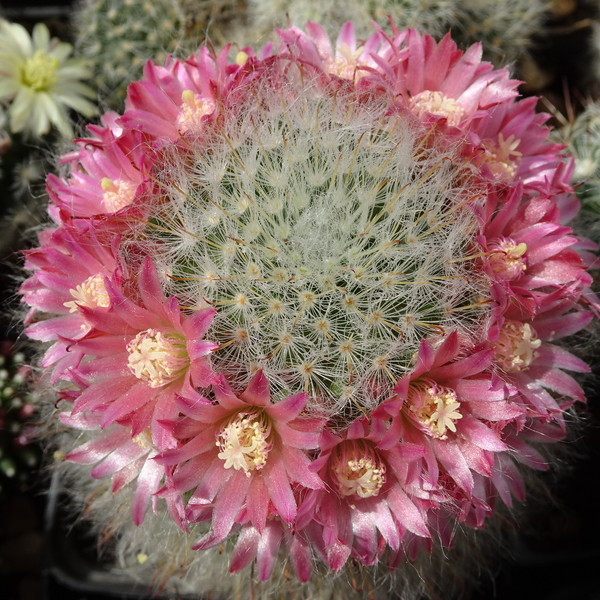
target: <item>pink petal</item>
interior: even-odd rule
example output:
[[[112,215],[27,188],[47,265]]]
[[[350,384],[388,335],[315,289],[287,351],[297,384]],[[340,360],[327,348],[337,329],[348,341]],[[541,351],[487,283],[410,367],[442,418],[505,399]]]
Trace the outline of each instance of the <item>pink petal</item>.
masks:
[[[465,459],[459,449],[455,444],[441,440],[434,439],[431,443],[437,458],[441,464],[458,485],[462,487],[468,495],[472,493],[474,483],[472,475]]]
[[[257,559],[257,564],[258,576],[261,581],[265,581],[269,578],[276,560],[281,541],[282,534],[280,526],[274,522],[270,522],[262,533],[258,546]]]
[[[291,480],[311,489],[322,489],[324,485],[320,477],[310,469],[311,462],[307,455],[300,450],[288,447],[284,444],[281,449],[281,455],[288,475]]]
[[[388,501],[381,500],[375,503],[375,512],[372,513],[372,518],[375,525],[390,547],[395,550],[399,548],[401,538],[399,534],[399,530],[390,512]]]
[[[115,494],[128,484],[134,480],[139,474],[148,456],[143,456],[129,464],[113,475],[111,479],[111,489],[113,494]]]
[[[135,386],[134,380],[130,376],[117,379],[97,382],[91,385],[79,395],[74,404],[71,415],[75,415],[85,410],[92,410],[97,407],[106,406]]]
[[[286,423],[298,416],[299,413],[304,409],[308,397],[306,393],[300,393],[285,398],[277,403],[267,406],[266,411],[269,416],[275,421]]]
[[[246,476],[245,472],[243,470],[234,472],[231,477],[223,486],[217,495],[213,512],[212,527],[212,531],[217,538],[222,540],[226,538],[229,534],[237,516],[245,502],[247,493],[251,482],[251,478]]]
[[[218,460],[218,464],[221,481],[223,483],[225,478],[223,473],[222,460],[204,453],[191,459],[185,464],[178,466],[173,475],[172,482],[173,489],[181,493],[186,492],[200,484],[205,477],[208,469]],[[161,464],[161,458],[154,458],[155,461]],[[208,501],[212,501],[212,495]],[[232,474],[228,471],[227,475]]]
[[[66,454],[65,460],[78,463],[87,464],[95,463],[103,458],[108,454],[130,439],[128,431],[124,428],[118,428],[86,443]]]
[[[147,460],[138,477],[136,490],[131,504],[133,520],[135,524],[139,526],[143,522],[148,503],[153,494],[158,490],[161,481],[164,474],[164,469],[155,462],[151,460]]]
[[[276,422],[275,427],[282,440],[282,443],[296,448],[311,449],[318,447],[319,441],[319,433],[312,431],[300,431],[292,427],[280,422]]]
[[[282,460],[273,460],[264,468],[265,472],[263,476],[268,490],[270,498],[281,519],[287,523],[292,523],[296,516],[297,510],[296,502],[293,495],[288,477]]]
[[[542,344],[540,348],[536,352],[535,360],[532,366],[542,366],[560,368],[566,369],[572,371],[585,373],[590,372],[589,366],[584,362],[563,348],[549,344]]]
[[[137,443],[130,441],[119,447],[95,466],[90,473],[93,478],[102,478],[112,474],[118,471],[137,459],[148,453],[148,450],[140,447]]]
[[[431,535],[421,514],[417,508],[401,488],[399,483],[391,487],[387,494],[386,499],[394,515],[403,526],[410,531],[419,536],[429,538]]]
[[[464,416],[458,424],[458,432],[475,445],[483,449],[498,452],[507,450],[507,446],[502,441],[499,435],[493,431],[482,422],[469,416]]]
[[[242,529],[239,535],[235,546],[233,550],[229,566],[229,572],[234,573],[238,572],[248,565],[256,556],[258,547],[258,543],[260,539],[260,533],[253,527],[247,526]]]
[[[558,369],[552,369],[543,367],[531,366],[526,373],[529,378],[539,384],[551,390],[583,402],[586,401],[584,392],[574,378]]]
[[[265,527],[269,509],[269,494],[262,476],[259,475],[252,478],[252,482],[249,489],[247,500],[247,508],[250,520],[252,524],[258,531],[262,533]]]
[[[505,385],[494,389],[491,379],[487,378],[465,379],[454,380],[446,382],[448,386],[454,389],[460,402],[468,402],[484,400],[488,402],[498,402],[506,399],[509,391]]]
[[[149,256],[146,256],[141,268],[138,279],[139,289],[145,308],[151,312],[162,317],[166,317],[164,306],[166,299],[159,282],[156,268]]]
[[[535,319],[534,326],[537,335],[543,340],[551,341],[571,335],[581,330],[593,320],[594,316],[591,311],[580,311],[547,319]]]
[[[198,434],[188,442],[177,449],[169,450],[164,451],[161,455],[156,458],[156,462],[164,466],[169,465],[181,464],[190,459],[200,454],[205,453],[215,448],[216,438],[214,428],[208,428]]]
[[[270,404],[270,399],[269,382],[261,369],[253,376],[244,392],[240,396],[241,399],[254,406],[266,406]]]
[[[247,408],[248,405],[242,400],[239,399],[233,392],[224,377],[222,375],[218,377],[218,382],[213,387],[213,392],[218,403],[224,408],[228,410]]]
[[[195,312],[183,322],[182,327],[187,339],[190,340],[199,340],[204,337],[209,328],[216,313],[216,309],[203,309]]]
[[[303,536],[297,532],[292,537],[289,549],[291,562],[298,578],[303,584],[309,580],[312,570],[312,557],[309,544]]]
[[[145,382],[139,381],[130,388],[127,392],[122,394],[118,402],[113,402],[104,412],[103,427],[104,427],[115,421],[140,408],[152,400],[156,392]]]
[[[469,407],[472,415],[478,418],[491,421],[511,420],[519,416],[524,413],[523,409],[516,405],[502,402],[476,401],[471,401]]]
[[[212,461],[208,463],[208,467],[203,467],[203,476],[199,484],[196,488],[190,500],[190,504],[200,504],[212,502],[216,495],[227,481],[232,477],[235,472],[233,469],[224,469],[222,460],[215,456]]]
[[[493,357],[494,351],[491,349],[475,353],[465,358],[431,371],[431,377],[439,381],[443,381],[449,379],[464,378],[480,374],[491,364]]]

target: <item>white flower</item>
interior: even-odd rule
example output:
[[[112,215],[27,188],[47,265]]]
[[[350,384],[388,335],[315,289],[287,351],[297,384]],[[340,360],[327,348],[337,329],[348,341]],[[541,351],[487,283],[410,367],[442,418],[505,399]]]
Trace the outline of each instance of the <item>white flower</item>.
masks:
[[[71,45],[50,37],[47,27],[40,23],[34,26],[32,38],[21,25],[0,20],[0,99],[11,103],[8,111],[12,133],[25,132],[39,137],[49,132],[53,124],[64,137],[69,137],[73,134],[67,111],[71,107],[87,117],[94,115],[97,109],[87,98],[95,98],[93,90],[80,82],[89,76],[89,72],[83,61],[68,58],[72,49]]]

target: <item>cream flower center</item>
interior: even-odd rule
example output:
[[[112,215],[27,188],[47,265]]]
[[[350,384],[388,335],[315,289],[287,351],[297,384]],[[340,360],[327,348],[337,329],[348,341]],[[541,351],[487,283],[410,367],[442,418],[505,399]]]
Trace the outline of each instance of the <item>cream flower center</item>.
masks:
[[[328,60],[326,67],[328,72],[341,78],[352,80],[360,79],[366,73],[359,69],[359,64],[358,59],[363,51],[363,47],[361,46],[353,52],[351,48],[346,44],[342,44],[336,48],[337,52],[337,56]]]
[[[135,338],[128,343],[127,350],[129,354],[128,361],[128,366],[132,373],[138,378],[149,383],[150,387],[154,388],[163,386],[180,377],[189,365],[189,359],[184,338],[174,333],[165,334],[155,329],[148,329],[137,334]]]
[[[177,121],[178,128],[181,133],[186,133],[190,131],[197,131],[202,128],[202,118],[214,112],[215,108],[215,104],[212,100],[204,98],[194,93],[190,90],[185,90],[182,94],[182,103]]]
[[[490,169],[495,177],[502,181],[509,182],[514,178],[518,165],[518,160],[523,154],[515,149],[519,146],[521,141],[511,134],[506,140],[501,132],[498,137],[497,143],[485,140],[484,144],[485,150],[484,159]]]
[[[342,496],[349,496],[356,495],[362,498],[376,497],[387,479],[385,466],[377,456],[375,451],[365,443],[351,442],[345,442],[338,447],[334,456],[333,469],[337,482],[339,491]]]
[[[518,321],[506,320],[501,329],[498,339],[494,345],[494,360],[505,372],[516,372],[528,368],[537,356],[536,350],[541,346],[542,342],[536,335],[534,330],[528,323],[522,323]]]
[[[122,180],[112,180],[104,177],[101,181],[101,186],[104,191],[103,200],[105,207],[107,211],[113,213],[131,204],[135,198],[135,194],[137,189],[137,185],[131,182]]]
[[[59,62],[56,57],[46,55],[43,50],[37,50],[31,57],[26,60],[21,70],[21,80],[24,85],[36,92],[48,91],[58,81],[56,73],[58,68]]]
[[[77,312],[77,307],[81,306],[94,309],[100,307],[105,308],[110,306],[110,299],[104,283],[104,277],[99,274],[88,277],[88,278],[74,289],[70,289],[69,292],[75,299],[75,300],[64,303],[64,307],[69,308],[70,313]]]
[[[225,461],[225,469],[233,468],[237,470],[243,469],[249,478],[251,474],[250,471],[262,469],[265,465],[273,443],[269,440],[271,429],[271,425],[263,413],[240,413],[222,428],[217,436],[216,444],[221,450],[217,456]]]
[[[429,430],[432,437],[446,439],[446,429],[456,433],[455,421],[462,418],[462,414],[458,411],[460,407],[456,394],[452,389],[439,385],[431,380],[423,380],[411,384],[408,396],[409,408],[416,416]]]
[[[489,258],[489,263],[494,274],[500,278],[506,280],[512,280],[517,278],[527,268],[524,256],[527,250],[527,246],[524,242],[518,244],[510,238],[500,238],[490,244],[490,248],[493,253]]]
[[[455,100],[438,91],[426,90],[416,95],[411,102],[413,111],[420,117],[426,112],[446,118],[449,125],[453,126],[457,126],[463,118],[465,112],[462,106]]]
[[[145,449],[153,449],[154,446],[151,433],[149,429],[146,429],[136,436],[132,438],[132,441],[136,443],[140,448]]]

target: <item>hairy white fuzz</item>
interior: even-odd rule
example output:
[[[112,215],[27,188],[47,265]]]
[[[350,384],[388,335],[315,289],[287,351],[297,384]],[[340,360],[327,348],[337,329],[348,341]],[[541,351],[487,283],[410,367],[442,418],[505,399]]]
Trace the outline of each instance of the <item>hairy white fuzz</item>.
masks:
[[[386,105],[357,108],[350,99],[332,98],[306,91],[292,101],[276,97],[242,112],[234,122],[213,126],[193,148],[193,157],[176,155],[157,177],[165,187],[144,234],[160,243],[153,252],[169,294],[178,294],[191,307],[212,306],[219,309],[208,337],[221,345],[213,355],[214,367],[240,386],[260,367],[267,374],[276,398],[305,390],[320,407],[370,409],[379,404],[409,367],[421,339],[455,328],[468,339],[481,330],[487,315],[489,284],[482,272],[473,268],[477,222],[472,208],[480,203],[480,190],[466,160],[449,149],[428,148],[427,131],[418,131],[405,115],[386,116]]]

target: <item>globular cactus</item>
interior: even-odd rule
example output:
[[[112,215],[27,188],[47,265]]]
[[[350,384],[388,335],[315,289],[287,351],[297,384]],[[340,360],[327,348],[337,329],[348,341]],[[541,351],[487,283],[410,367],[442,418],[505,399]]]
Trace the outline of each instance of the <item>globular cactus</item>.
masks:
[[[404,600],[450,596],[461,574],[456,557],[470,554],[470,530],[488,529],[486,548],[529,489],[530,474],[557,463],[550,447],[567,435],[570,406],[586,397],[573,375],[590,370],[561,340],[589,327],[599,308],[576,238],[564,223],[578,211],[561,145],[548,140],[545,115],[535,113],[535,99],[516,100],[518,81],[482,60],[479,44],[461,52],[448,36],[438,42],[413,30],[376,31],[360,46],[351,22],[343,26],[335,42],[315,22],[278,31],[280,44],[234,52],[204,46],[188,59],[145,68],[143,80],[130,85],[124,114],[107,113],[63,160],[71,169],[48,179],[50,227],[40,231],[39,246],[24,253],[28,278],[19,287],[27,312],[25,335],[47,348],[40,364],[43,421],[56,446],[58,465],[75,497],[105,536],[117,534],[115,556],[172,593],[192,591],[216,598],[363,598],[386,600],[396,591]],[[480,566],[481,551],[465,561]]]
[[[32,470],[39,464],[41,452],[33,440],[35,436],[34,429],[29,423],[37,411],[27,388],[28,380],[31,368],[25,364],[25,355],[19,352],[15,354],[10,342],[0,342],[0,498],[9,491],[22,490],[31,484]]]
[[[76,50],[93,64],[93,81],[98,89],[100,101],[109,109],[121,108],[129,83],[141,76],[144,63],[150,58],[157,63],[163,63],[168,54],[184,56],[194,51],[205,37],[215,38],[215,43],[221,43],[224,38],[223,30],[233,27],[232,23],[242,18],[244,12],[241,0],[128,0],[83,0],[76,9],[73,20],[76,34]]]
[[[560,137],[568,146],[568,150],[575,158],[575,166],[573,174],[573,182],[578,197],[581,201],[584,209],[600,216],[600,104],[591,103],[581,115],[571,124],[561,130]]]

